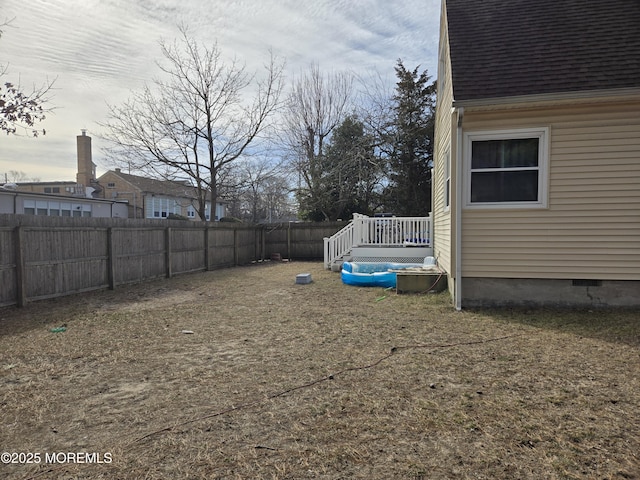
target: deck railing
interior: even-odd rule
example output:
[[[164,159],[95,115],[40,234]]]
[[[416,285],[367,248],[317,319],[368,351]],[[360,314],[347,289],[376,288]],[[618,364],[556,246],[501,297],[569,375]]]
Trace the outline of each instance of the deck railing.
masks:
[[[354,247],[361,246],[401,247],[406,246],[414,246],[431,247],[432,229],[431,217],[370,217],[359,214],[354,214],[354,218],[347,226],[332,236],[324,239],[324,262],[326,268],[330,268],[332,263],[346,254]]]
[[[333,261],[348,253],[354,245],[354,235],[355,229],[353,220],[350,223],[335,234],[330,237],[324,237],[324,260],[325,268],[330,268]]]

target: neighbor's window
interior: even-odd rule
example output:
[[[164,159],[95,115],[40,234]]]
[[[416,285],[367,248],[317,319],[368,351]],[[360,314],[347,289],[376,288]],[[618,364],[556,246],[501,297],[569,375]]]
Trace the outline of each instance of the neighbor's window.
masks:
[[[72,207],[70,203],[61,203],[60,206],[61,212],[61,216],[68,217],[72,216],[71,215],[71,209]]]
[[[52,216],[60,216],[60,203],[58,202],[49,202],[49,215]]]
[[[491,132],[467,133],[467,181],[466,190],[468,207],[480,206],[485,207],[546,207],[546,172],[548,160],[547,146],[548,128]]]
[[[26,214],[46,216],[57,216],[92,217],[92,206],[89,204],[74,204],[49,201],[42,201],[24,200],[24,213]]]
[[[167,218],[171,213],[180,214],[180,207],[176,200],[164,197],[153,197],[151,203],[152,215],[156,218]]]
[[[47,216],[48,214],[48,203],[45,201],[36,201],[36,215]]]
[[[23,209],[24,207],[24,214],[35,215],[36,211],[36,204],[35,200],[24,200]]]

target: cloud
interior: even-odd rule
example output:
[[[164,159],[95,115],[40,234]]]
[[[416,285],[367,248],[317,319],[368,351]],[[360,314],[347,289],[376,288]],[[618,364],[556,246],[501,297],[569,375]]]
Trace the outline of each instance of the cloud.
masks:
[[[178,24],[185,24],[200,43],[217,42],[224,55],[245,61],[250,71],[259,70],[268,58],[269,50],[286,60],[288,74],[295,74],[314,61],[324,70],[350,70],[365,77],[368,70],[393,71],[396,60],[401,57],[409,69],[419,64],[435,77],[440,0],[399,0],[392,2],[373,0],[316,0],[308,3],[297,0],[65,0],[3,0],[3,17],[16,18],[0,40],[0,61],[10,63],[10,78],[15,78],[19,73],[22,85],[41,84],[48,78],[57,77],[54,103],[59,109],[45,121],[48,136],[37,139],[3,138],[0,144],[0,172],[18,169],[15,162],[20,162],[24,169],[34,169],[42,179],[62,180],[75,178],[75,136],[85,127],[94,137],[94,160],[101,166],[98,122],[106,120],[107,104],[118,104],[159,74],[155,62],[161,59],[159,39],[172,40],[177,36]]]

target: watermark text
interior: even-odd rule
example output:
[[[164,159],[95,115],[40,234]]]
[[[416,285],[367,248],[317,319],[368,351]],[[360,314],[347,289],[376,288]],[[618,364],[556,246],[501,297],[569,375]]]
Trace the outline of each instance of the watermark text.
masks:
[[[113,461],[113,456],[111,452],[93,452],[79,451],[77,452],[4,452],[0,454],[0,463],[5,464],[21,464],[25,465],[30,464],[111,464]]]

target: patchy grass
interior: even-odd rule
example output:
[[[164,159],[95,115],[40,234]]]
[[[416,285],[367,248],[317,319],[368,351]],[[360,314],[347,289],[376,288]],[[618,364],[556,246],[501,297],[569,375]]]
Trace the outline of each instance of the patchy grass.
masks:
[[[447,295],[397,296],[393,291],[343,286],[338,275],[324,270],[321,264],[296,262],[245,267],[191,275],[33,304],[24,309],[0,308],[0,448],[6,452],[41,453],[41,464],[0,464],[1,478],[92,479],[216,478],[220,479],[387,478],[423,479],[474,478],[497,479],[640,479],[640,325],[637,311],[501,310],[453,311]],[[80,452],[110,454],[110,464],[44,463],[46,452]],[[312,272],[313,284],[295,285],[295,274]],[[65,332],[53,333],[49,329],[64,325]]]

